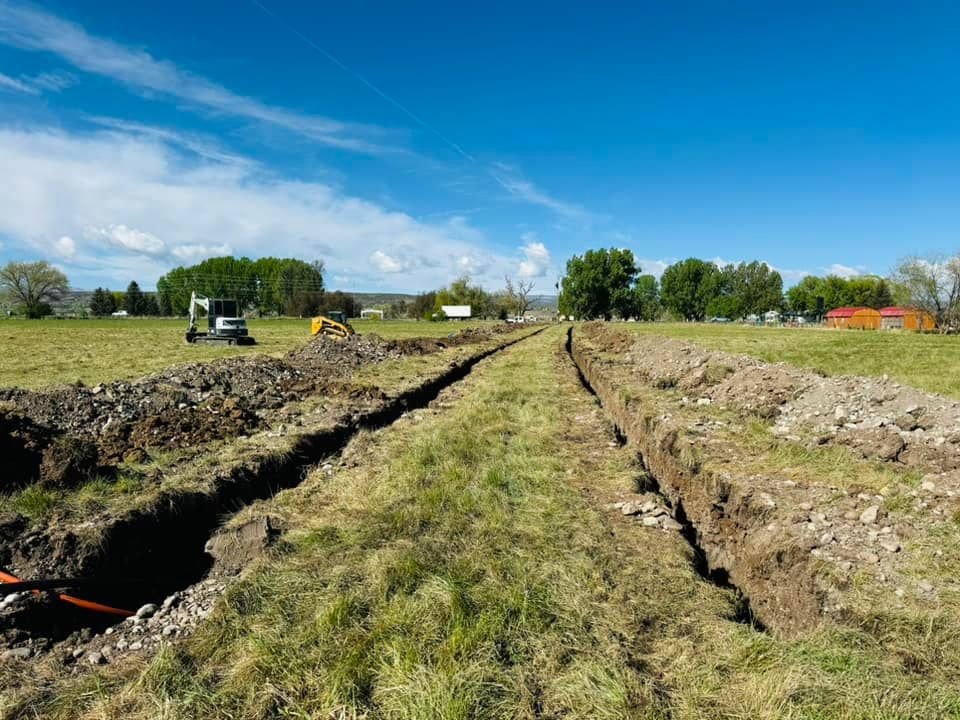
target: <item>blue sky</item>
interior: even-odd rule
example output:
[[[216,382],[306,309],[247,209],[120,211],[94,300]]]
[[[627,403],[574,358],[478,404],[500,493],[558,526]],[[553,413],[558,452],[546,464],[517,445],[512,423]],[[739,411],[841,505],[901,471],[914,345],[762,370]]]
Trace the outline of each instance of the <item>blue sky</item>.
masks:
[[[96,0],[34,4],[0,0],[0,260],[47,258],[63,268],[76,287],[122,287],[133,278],[148,288],[168,268],[215,254],[295,256],[326,261],[329,286],[358,291],[416,291],[437,287],[466,272],[491,289],[502,285],[504,273],[533,280],[540,291],[550,291],[569,255],[600,246],[629,247],[649,272],[689,255],[728,261],[762,259],[781,271],[789,285],[807,273],[884,273],[904,254],[956,250],[960,211],[960,54],[956,50],[960,8],[954,3],[821,2],[603,3],[296,2],[292,0],[114,3]]]

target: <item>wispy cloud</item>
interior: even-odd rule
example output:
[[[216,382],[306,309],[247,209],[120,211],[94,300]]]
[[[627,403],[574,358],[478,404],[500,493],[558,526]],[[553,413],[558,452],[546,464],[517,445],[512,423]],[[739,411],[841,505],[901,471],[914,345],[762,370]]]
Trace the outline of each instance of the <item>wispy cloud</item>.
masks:
[[[550,210],[566,219],[584,222],[591,221],[597,217],[580,205],[559,200],[538,187],[531,181],[527,179],[513,166],[498,162],[492,164],[490,173],[497,183],[513,197],[527,203],[543,207]]]
[[[6,1],[0,4],[0,42],[22,49],[53,53],[81,71],[107,77],[137,91],[154,93],[174,98],[210,112],[265,123],[291,131],[317,142],[340,149],[373,154],[387,154],[401,151],[378,142],[385,130],[372,126],[343,122],[322,116],[299,113],[235,93],[223,86],[181,68],[169,61],[155,58],[145,50],[128,47],[108,39],[91,35],[78,25],[32,6]],[[48,77],[48,85],[56,82]]]
[[[20,92],[32,95],[38,95],[40,91],[27,83],[4,74],[0,73],[0,90],[4,90]]]
[[[76,78],[73,74],[62,71],[53,71],[51,72],[45,72],[32,76],[22,76],[22,79],[39,90],[51,92],[60,92],[76,83]]]
[[[850,266],[839,263],[834,263],[822,269],[824,273],[830,275],[836,275],[845,278],[850,278],[868,274],[869,271],[863,266]]]
[[[86,119],[96,125],[127,135],[137,135],[174,145],[191,152],[201,157],[223,163],[246,165],[250,163],[248,159],[223,149],[214,139],[195,133],[184,133],[179,131],[103,116],[91,116]]]

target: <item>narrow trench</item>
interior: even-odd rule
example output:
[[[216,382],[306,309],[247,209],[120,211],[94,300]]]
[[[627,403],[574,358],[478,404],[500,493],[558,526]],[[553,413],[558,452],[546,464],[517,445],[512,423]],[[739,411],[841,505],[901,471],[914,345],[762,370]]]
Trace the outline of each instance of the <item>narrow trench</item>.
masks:
[[[642,471],[637,480],[638,490],[642,492],[653,492],[671,512],[673,517],[681,526],[680,534],[688,544],[692,552],[691,563],[697,575],[708,582],[733,593],[735,602],[730,620],[748,625],[760,632],[766,632],[766,627],[752,611],[749,598],[738,586],[731,582],[728,569],[720,567],[711,568],[706,552],[700,543],[696,527],[686,514],[681,499],[674,504],[663,491],[658,479],[649,469],[639,448],[635,456]],[[581,385],[595,400],[600,407],[605,410],[602,400],[575,359],[572,346],[573,327],[567,329],[565,348],[568,356],[577,373]],[[627,438],[624,432],[608,413],[614,437],[620,447],[626,446]]]
[[[253,501],[269,497],[279,491],[297,486],[305,479],[312,467],[341,451],[359,431],[384,429],[407,412],[425,407],[445,389],[465,378],[479,362],[542,331],[538,331],[473,356],[453,366],[436,378],[395,398],[381,408],[354,417],[348,422],[322,432],[301,436],[292,451],[236,468],[220,492],[197,492],[183,495],[116,522],[105,532],[96,566],[81,593],[86,599],[116,607],[134,610],[146,603],[159,601],[204,579],[212,566],[212,558],[203,550],[206,542],[228,518]],[[118,620],[51,600],[18,619],[16,628],[56,642],[85,627],[97,633]]]

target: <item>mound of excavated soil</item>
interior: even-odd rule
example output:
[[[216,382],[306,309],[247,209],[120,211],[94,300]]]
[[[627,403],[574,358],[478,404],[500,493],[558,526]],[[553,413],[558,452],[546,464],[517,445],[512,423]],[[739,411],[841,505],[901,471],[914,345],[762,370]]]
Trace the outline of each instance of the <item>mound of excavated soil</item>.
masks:
[[[465,330],[445,339],[419,338],[391,342],[373,334],[351,336],[340,341],[320,336],[282,359],[259,356],[236,357],[209,362],[178,365],[134,381],[116,381],[91,387],[66,386],[39,391],[0,387],[0,402],[8,409],[0,414],[0,451],[8,470],[3,474],[6,487],[15,488],[39,481],[51,486],[72,486],[121,461],[142,459],[150,449],[185,447],[250,432],[264,426],[268,413],[322,389],[332,394],[351,395],[350,388],[336,386],[336,381],[361,366],[411,355],[429,354],[450,346],[480,342],[515,328],[508,326]],[[57,437],[70,438],[55,443]]]
[[[319,335],[303,347],[288,354],[287,361],[294,366],[301,368],[309,368],[322,367],[327,371],[339,369],[353,369],[364,365],[402,357],[403,353],[396,342],[385,340],[375,334],[351,335],[341,340]]]
[[[869,607],[880,611],[905,607],[908,601],[936,609],[939,593],[955,593],[954,574],[926,561],[924,545],[956,532],[953,518],[960,517],[960,403],[880,378],[847,377],[825,378],[813,372],[706,349],[682,341],[650,336],[637,337],[600,325],[584,327],[585,342],[574,335],[573,351],[582,370],[629,440],[637,444],[646,465],[675,504],[681,503],[711,566],[727,570],[731,580],[749,596],[752,607],[769,627],[788,633],[811,626],[827,616],[843,623],[865,607],[853,589],[871,592]],[[737,440],[737,431],[756,415],[772,420],[772,433],[810,447],[826,444],[848,445],[864,456],[924,473],[918,484],[910,472],[893,473],[884,487],[859,485],[854,475],[841,487],[804,472],[795,479],[788,468],[754,463],[760,456]],[[711,405],[733,410],[737,417],[713,414]]]
[[[749,357],[705,349],[683,341],[653,336],[638,336],[628,344],[624,333],[594,324],[586,329],[590,336],[609,347],[628,347],[626,359],[635,363],[636,372],[655,387],[675,388],[689,396],[689,402],[716,402],[743,412],[775,420],[773,433],[814,444],[840,444],[853,447],[865,457],[898,462],[926,471],[939,473],[960,470],[960,401],[908,387],[887,378],[842,376],[826,378],[814,372],[782,363],[771,364]]]

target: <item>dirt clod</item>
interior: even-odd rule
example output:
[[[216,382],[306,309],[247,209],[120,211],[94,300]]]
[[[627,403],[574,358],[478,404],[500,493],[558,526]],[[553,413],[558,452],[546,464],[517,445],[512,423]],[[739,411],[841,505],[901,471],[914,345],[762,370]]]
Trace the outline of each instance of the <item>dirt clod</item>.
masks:
[[[95,443],[87,438],[66,435],[55,438],[43,452],[40,467],[40,485],[49,488],[73,488],[94,478],[98,468],[99,454]]]

